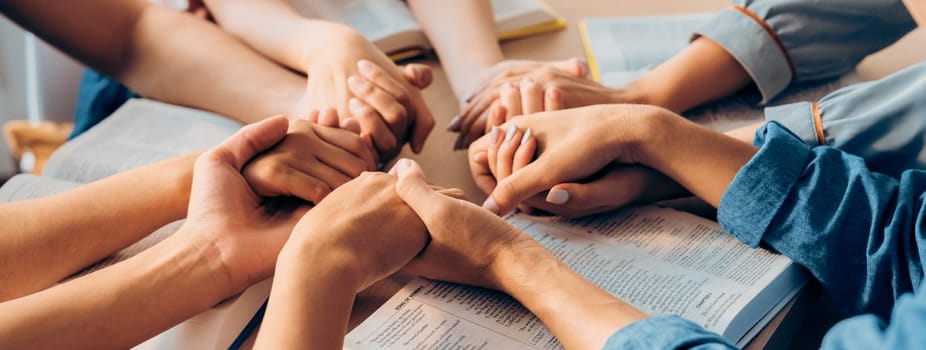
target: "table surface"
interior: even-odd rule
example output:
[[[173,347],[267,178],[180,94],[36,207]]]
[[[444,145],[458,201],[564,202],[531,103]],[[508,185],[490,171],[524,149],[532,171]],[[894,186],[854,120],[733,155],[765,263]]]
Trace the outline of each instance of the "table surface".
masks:
[[[545,0],[552,10],[568,21],[567,30],[507,42],[502,45],[506,58],[515,59],[555,60],[584,56],[577,23],[581,18],[593,16],[634,16],[716,11],[729,5],[729,1],[719,0],[652,0],[642,1],[620,0],[588,0],[579,2],[566,0]],[[486,196],[473,184],[467,164],[465,151],[451,151],[456,135],[443,129],[460,108],[443,71],[435,60],[424,61],[435,70],[433,85],[424,91],[425,99],[435,116],[437,124],[421,154],[415,155],[406,150],[402,156],[417,160],[433,182],[439,186],[463,188],[474,202],[481,202]],[[926,43],[926,31],[918,29],[894,45],[866,59],[857,69],[863,79],[876,79],[925,59],[926,51],[917,49],[916,43]],[[409,280],[408,276],[395,276],[373,286],[359,295],[355,305],[350,324],[351,329],[365,319]],[[789,304],[747,348],[764,348],[772,338],[777,338],[776,330],[787,328],[793,333],[795,327],[783,327],[784,324],[803,321],[794,314],[805,315],[806,304],[817,299],[803,293]],[[783,347],[791,342],[786,340]]]

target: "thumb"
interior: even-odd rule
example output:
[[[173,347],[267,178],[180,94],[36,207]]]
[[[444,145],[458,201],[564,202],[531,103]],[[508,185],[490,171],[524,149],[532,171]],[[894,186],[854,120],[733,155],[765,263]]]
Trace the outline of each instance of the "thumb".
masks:
[[[286,136],[289,124],[288,119],[284,116],[280,115],[266,119],[262,121],[245,126],[232,136],[219,145],[208,152],[218,159],[230,165],[239,172],[248,161],[259,153],[273,146]]]
[[[568,60],[556,61],[552,62],[552,66],[557,69],[568,73],[576,77],[584,77],[589,74],[589,70],[588,65],[586,61],[578,58],[566,59]]]
[[[402,159],[396,165],[395,172],[398,177],[396,185],[396,191],[399,197],[416,212],[419,217],[427,224],[429,222],[428,218],[432,218],[437,214],[436,210],[440,207],[439,203],[450,198],[437,192],[431,187],[426,178],[423,171],[417,163],[409,159]]]
[[[403,70],[403,74],[407,81],[414,86],[420,89],[423,89],[431,85],[433,79],[433,72],[429,66],[421,64],[412,63],[405,66]]]
[[[513,173],[508,177],[500,181],[483,205],[484,208],[498,215],[503,215],[513,211],[520,202],[538,193],[547,189],[556,184],[556,182],[552,182],[545,176],[548,172],[543,169],[551,169],[543,163],[541,158],[538,160]]]

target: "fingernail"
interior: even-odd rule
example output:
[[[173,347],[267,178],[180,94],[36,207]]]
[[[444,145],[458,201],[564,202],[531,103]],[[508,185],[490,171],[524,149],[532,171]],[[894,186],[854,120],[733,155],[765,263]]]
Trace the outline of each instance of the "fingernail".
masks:
[[[357,114],[361,113],[363,109],[363,105],[359,100],[355,98],[351,98],[349,101],[349,107],[352,113]]]
[[[491,196],[486,199],[486,200],[482,206],[485,209],[497,215],[499,211],[499,208],[495,200]]]
[[[532,132],[531,128],[528,128],[521,139],[520,145],[524,145],[527,143],[531,136]]]
[[[408,159],[401,159],[399,162],[397,169],[397,175],[400,177],[404,176],[410,165]]]
[[[517,128],[513,125],[509,127],[506,134],[504,142],[506,143],[512,140],[517,130]]]
[[[569,193],[564,190],[555,188],[550,190],[545,200],[549,203],[560,205],[567,203],[569,199]]]
[[[359,77],[354,76],[350,76],[348,79],[348,85],[353,88],[359,88],[362,82],[361,81]]]
[[[372,63],[366,60],[360,59],[357,63],[358,70],[359,69],[363,70],[368,69],[373,67],[370,66],[374,65]]]
[[[447,127],[448,130],[453,130],[457,129],[460,125],[461,121],[461,117],[458,115],[452,118],[448,124]]]
[[[496,126],[492,126],[490,133],[490,141],[493,145],[497,143],[498,137],[498,127]]]
[[[521,84],[525,85],[529,84],[533,84],[534,82],[535,81],[531,78],[529,77],[525,77],[521,80]]]

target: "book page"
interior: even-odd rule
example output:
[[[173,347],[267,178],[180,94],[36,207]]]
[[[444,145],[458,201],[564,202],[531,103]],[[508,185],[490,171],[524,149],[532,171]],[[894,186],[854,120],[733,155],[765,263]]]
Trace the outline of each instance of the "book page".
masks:
[[[420,31],[420,27],[415,20],[404,2],[399,0],[289,0],[305,17],[334,21],[351,26],[360,32],[371,41],[375,42],[402,32]],[[405,43],[406,46],[413,46],[419,43]]]
[[[207,149],[221,142],[239,129],[241,124],[208,112],[142,99],[131,99],[109,117],[77,138],[66,143],[52,155],[44,171],[45,176],[76,182],[88,183],[116,173],[169,158]]]
[[[716,13],[692,14],[642,17],[612,17],[588,18],[584,20],[587,50],[598,69],[601,84],[611,87],[620,87],[641,76],[657,65],[667,60],[688,46],[694,31],[711,19]],[[690,119],[718,130],[725,131],[763,119],[763,107],[757,104],[761,99],[757,90],[752,89],[731,97],[695,108],[682,114]],[[841,87],[862,81],[855,71],[834,80],[793,85],[771,101],[770,105],[816,100]]]
[[[512,38],[536,34],[546,31],[545,29],[540,29],[535,33],[528,31],[519,36],[516,32],[520,30],[554,22],[558,19],[557,17],[547,10],[540,0],[492,0],[492,6],[496,27],[496,31],[500,37],[512,37]]]
[[[797,275],[790,280],[803,281],[801,273],[788,258],[760,249],[751,249],[721,231],[717,223],[672,209],[646,207],[570,221],[556,218],[540,218],[517,214],[507,220],[531,235],[572,268],[600,287],[651,315],[678,315],[723,335],[734,342],[740,341],[744,334],[792,291],[795,284],[776,289],[778,297],[742,322],[747,322],[736,332],[728,332],[728,326],[755,296],[786,275]],[[351,349],[447,348],[508,348],[557,349],[561,346],[539,320],[507,295],[478,288],[418,279],[409,284],[346,337],[345,346]]]

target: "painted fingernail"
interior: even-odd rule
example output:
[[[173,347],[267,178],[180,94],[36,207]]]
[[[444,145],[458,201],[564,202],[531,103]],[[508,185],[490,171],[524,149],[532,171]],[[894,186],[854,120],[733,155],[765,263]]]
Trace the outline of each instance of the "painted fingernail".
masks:
[[[525,145],[528,141],[530,138],[532,134],[532,132],[531,128],[528,128],[525,132],[522,138],[521,137],[520,145]]]
[[[447,127],[448,130],[453,130],[458,129],[461,123],[461,117],[458,115],[452,118],[448,124]]]
[[[369,61],[361,59],[357,63],[357,67],[362,70],[371,69],[373,65],[373,63]]]
[[[360,78],[355,76],[350,76],[348,79],[348,85],[352,88],[358,88],[361,86],[362,82]]]
[[[496,126],[492,126],[490,133],[490,141],[493,145],[497,143],[498,137],[498,127]]]
[[[351,98],[349,101],[349,107],[352,113],[357,114],[359,114],[363,112],[363,108],[364,106],[362,102],[355,98]]]
[[[564,190],[555,188],[551,189],[546,197],[546,200],[548,203],[560,205],[567,203],[569,200],[569,193]]]
[[[397,169],[397,175],[400,177],[404,176],[404,175],[407,171],[410,165],[409,162],[411,162],[407,159],[401,159],[398,164]]]
[[[490,195],[486,200],[482,206],[485,209],[497,215],[499,213],[499,209],[498,205],[494,199]]]
[[[513,125],[508,128],[504,141],[506,143],[511,141],[514,137],[515,133],[517,130],[517,128]]]

